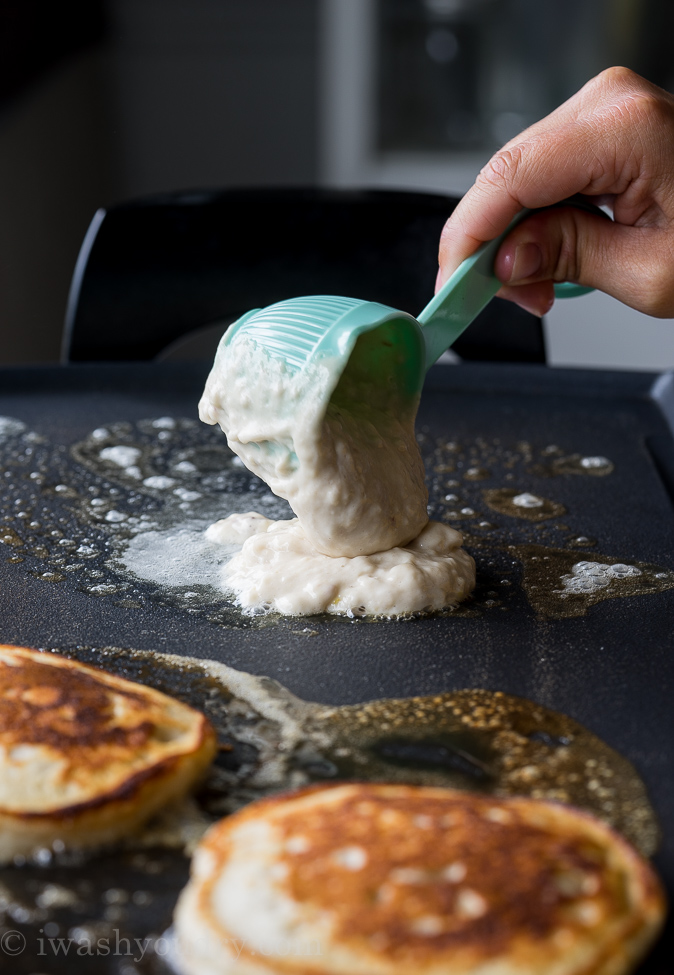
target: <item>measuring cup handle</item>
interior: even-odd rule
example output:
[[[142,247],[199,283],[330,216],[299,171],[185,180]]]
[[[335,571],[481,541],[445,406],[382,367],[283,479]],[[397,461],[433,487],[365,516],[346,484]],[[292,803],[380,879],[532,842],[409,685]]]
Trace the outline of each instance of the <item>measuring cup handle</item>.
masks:
[[[563,298],[576,297],[590,293],[596,289],[588,286],[585,286],[566,281],[554,284],[554,292],[556,298]]]
[[[550,206],[546,209],[552,209],[567,206],[571,206],[602,217],[611,220],[607,213],[580,195],[576,195],[565,200]],[[581,296],[590,293],[595,290],[594,288],[573,283],[567,281],[554,284],[554,292],[556,298],[565,298]]]
[[[571,207],[583,210],[594,215],[600,216],[605,219],[611,220],[610,216],[603,210],[580,195],[575,195],[564,200],[541,209],[553,209],[565,207]],[[555,298],[566,298],[582,296],[596,290],[591,287],[566,281],[554,284]],[[524,210],[514,219],[501,239],[505,237],[517,224],[538,211],[534,210]]]
[[[417,317],[422,329],[426,350],[426,369],[456,340],[502,286],[494,273],[494,262],[500,245],[514,227],[536,211],[523,209],[511,222],[504,232],[496,238],[485,243],[459,266]],[[606,213],[583,198],[572,197],[552,206],[573,206],[610,220]],[[555,294],[560,297],[570,297],[585,294],[594,289],[570,282],[563,282],[555,285]]]

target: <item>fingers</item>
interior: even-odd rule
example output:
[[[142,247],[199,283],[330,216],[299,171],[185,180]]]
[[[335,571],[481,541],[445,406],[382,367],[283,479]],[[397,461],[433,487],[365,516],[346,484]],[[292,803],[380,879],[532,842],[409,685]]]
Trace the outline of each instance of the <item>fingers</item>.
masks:
[[[510,287],[504,286],[497,293],[498,297],[511,301],[538,317],[542,317],[550,311],[554,303],[554,286],[552,281],[544,281],[531,284]]]
[[[594,196],[624,192],[628,185],[639,178],[639,164],[632,151],[633,140],[622,154],[618,154],[609,136],[601,137],[599,148],[590,140],[585,126],[573,121],[551,128],[549,119],[523,134],[522,141],[503,149],[494,156],[478,176],[474,185],[460,202],[442,231],[439,255],[440,266],[443,270],[443,280],[484,241],[492,239],[502,233],[516,214],[526,207],[534,209],[551,205],[578,193]],[[599,153],[605,151],[608,157],[604,160]]]
[[[553,113],[517,137],[492,158],[448,220],[441,237],[439,258],[441,283],[482,243],[500,234],[520,209],[544,207],[579,192],[601,201],[611,200],[619,223],[674,227],[674,181],[672,170],[674,135],[674,98],[624,68],[604,71]],[[600,269],[600,255],[589,255],[587,269]],[[604,264],[616,278],[615,257],[604,256]],[[535,261],[535,251],[520,252],[519,261]],[[604,281],[593,284],[609,290]],[[573,239],[565,237],[567,249]],[[573,257],[580,264],[580,253]]]
[[[570,281],[605,291],[632,307],[653,316],[668,317],[674,316],[674,289],[673,285],[674,249],[671,230],[664,228],[623,226],[573,207],[544,210],[527,218],[510,233],[500,248],[495,261],[494,272],[506,287],[501,294],[540,316],[549,310],[553,282]]]

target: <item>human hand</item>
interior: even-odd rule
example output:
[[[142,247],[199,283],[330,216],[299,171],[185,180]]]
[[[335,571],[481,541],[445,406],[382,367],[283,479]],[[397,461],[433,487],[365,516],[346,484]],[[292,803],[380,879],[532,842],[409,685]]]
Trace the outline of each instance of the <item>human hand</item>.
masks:
[[[539,316],[548,312],[554,300],[553,283],[568,280],[606,292],[638,310],[657,317],[674,317],[674,97],[625,68],[610,68],[601,73],[556,110],[505,145],[484,167],[445,225],[440,242],[438,288],[479,245],[503,232],[520,209],[545,207],[579,193],[613,210],[614,222],[573,207],[544,210],[527,218],[508,235],[497,255],[494,271],[504,286],[498,293]]]

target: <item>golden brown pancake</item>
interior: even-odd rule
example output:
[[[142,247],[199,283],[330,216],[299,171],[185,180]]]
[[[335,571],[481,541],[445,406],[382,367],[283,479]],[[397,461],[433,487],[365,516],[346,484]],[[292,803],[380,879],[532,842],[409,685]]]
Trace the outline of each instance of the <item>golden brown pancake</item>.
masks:
[[[426,787],[358,783],[307,789],[257,802],[213,827],[196,850],[190,881],[177,904],[176,925],[181,963],[188,975],[319,975],[469,975],[623,975],[641,958],[660,929],[665,907],[661,887],[651,867],[620,836],[591,816],[567,806],[526,798],[501,799],[457,791]]]
[[[108,843],[134,830],[168,802],[185,795],[202,776],[216,752],[215,732],[202,714],[162,693],[53,654],[1,645],[0,656],[0,863],[60,841],[60,848],[83,848]]]

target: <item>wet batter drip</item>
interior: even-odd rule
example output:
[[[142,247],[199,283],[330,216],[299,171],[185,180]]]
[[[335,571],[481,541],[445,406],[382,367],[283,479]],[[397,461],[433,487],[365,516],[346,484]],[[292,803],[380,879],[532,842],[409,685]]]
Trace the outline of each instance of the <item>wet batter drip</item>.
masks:
[[[326,358],[297,373],[244,336],[228,344],[221,343],[200,404],[201,419],[221,425],[233,450],[279,495],[289,501],[299,520],[269,524],[264,532],[255,529],[222,573],[222,585],[234,593],[238,604],[248,611],[273,611],[294,615],[322,613],[397,616],[443,609],[463,599],[475,585],[474,562],[461,548],[461,535],[444,525],[429,526],[423,464],[413,430],[418,400],[401,397],[396,389],[378,389],[348,366],[340,376],[342,360]],[[230,543],[234,540],[227,521],[210,535]]]

